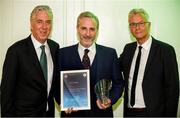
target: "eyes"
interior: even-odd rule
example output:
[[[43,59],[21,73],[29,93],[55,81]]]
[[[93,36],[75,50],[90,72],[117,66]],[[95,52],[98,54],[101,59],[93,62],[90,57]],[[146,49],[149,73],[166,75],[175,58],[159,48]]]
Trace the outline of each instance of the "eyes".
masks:
[[[51,25],[52,21],[50,20],[42,21],[44,20],[36,20],[35,22],[38,24],[43,24],[44,23],[48,25]]]
[[[88,28],[86,27],[81,27],[79,28],[83,31],[89,30],[93,32],[95,32],[97,30],[93,27]]]
[[[128,25],[132,28],[136,28],[137,26],[141,27],[145,27],[146,24],[151,22],[140,22],[138,23],[131,23]]]

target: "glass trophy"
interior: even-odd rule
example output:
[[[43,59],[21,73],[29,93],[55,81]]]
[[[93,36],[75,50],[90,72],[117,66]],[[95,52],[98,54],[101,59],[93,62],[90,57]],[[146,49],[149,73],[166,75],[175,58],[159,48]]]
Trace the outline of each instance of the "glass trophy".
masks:
[[[112,81],[107,79],[103,79],[99,81],[98,81],[95,86],[95,92],[98,99],[100,99],[103,104],[107,104],[109,97],[109,92],[112,86]]]

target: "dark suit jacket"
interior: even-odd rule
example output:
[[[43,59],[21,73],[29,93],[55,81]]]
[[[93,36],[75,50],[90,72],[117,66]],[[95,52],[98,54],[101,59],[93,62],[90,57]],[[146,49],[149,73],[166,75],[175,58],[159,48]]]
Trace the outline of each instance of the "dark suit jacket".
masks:
[[[115,49],[110,48],[99,45],[96,44],[96,54],[93,62],[90,68],[90,85],[91,105],[91,110],[85,110],[71,113],[69,116],[84,117],[96,117],[101,116],[101,117],[105,116],[107,117],[111,117],[113,116],[112,107],[106,110],[101,110],[97,107],[96,102],[97,99],[94,91],[94,87],[97,81],[104,78],[111,79],[113,82],[112,88],[110,94],[110,99],[112,100],[112,104],[114,104],[122,94],[123,90],[123,81],[122,76],[118,69],[117,59],[118,61],[117,55]],[[74,46],[67,47],[60,49],[59,54],[59,58],[60,70],[73,70],[84,69],[83,65],[82,65],[80,57],[78,51],[78,45],[72,45]],[[61,116],[68,116],[63,111]]]
[[[145,71],[142,85],[145,104],[147,108],[148,116],[176,116],[178,104],[179,92],[179,82],[178,69],[176,57],[175,52],[173,47],[160,41],[156,40],[152,37],[152,44],[151,46],[149,55],[145,69]],[[132,42],[134,43],[127,44],[124,49],[119,59],[120,63],[120,67],[123,72],[125,80],[125,85],[124,104],[124,113],[126,113],[127,106],[128,100],[128,80],[131,64],[135,51],[137,44],[136,42]]]
[[[52,57],[52,58],[54,65],[54,72],[52,86],[51,90],[47,99],[47,84],[42,72],[40,64],[34,47],[31,39],[30,36],[27,38],[17,42],[10,47],[7,52],[3,67],[2,81],[1,86],[1,115],[4,116],[30,116],[34,117],[41,116],[54,116],[54,103],[53,99],[55,87],[56,75],[56,54],[59,47],[59,45],[53,41],[49,39],[48,40],[47,42],[49,46]],[[50,110],[46,112],[46,108],[47,102],[48,101]]]

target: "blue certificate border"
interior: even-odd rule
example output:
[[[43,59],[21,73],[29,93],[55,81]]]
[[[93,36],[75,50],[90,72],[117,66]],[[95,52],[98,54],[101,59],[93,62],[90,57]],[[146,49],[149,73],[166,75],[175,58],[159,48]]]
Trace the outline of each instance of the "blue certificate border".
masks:
[[[60,86],[61,96],[61,111],[64,111],[71,107],[75,110],[86,110],[91,109],[90,104],[90,76],[88,68],[83,70],[73,70],[61,71],[60,79],[61,79],[60,83],[61,87]]]

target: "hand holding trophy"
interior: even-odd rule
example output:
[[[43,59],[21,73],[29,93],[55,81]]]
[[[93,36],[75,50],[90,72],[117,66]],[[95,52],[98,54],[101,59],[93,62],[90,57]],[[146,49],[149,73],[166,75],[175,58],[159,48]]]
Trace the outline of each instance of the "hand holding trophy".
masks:
[[[112,86],[112,81],[107,79],[103,79],[99,81],[98,81],[95,86],[95,92],[97,97],[103,105],[109,104],[109,92]]]

